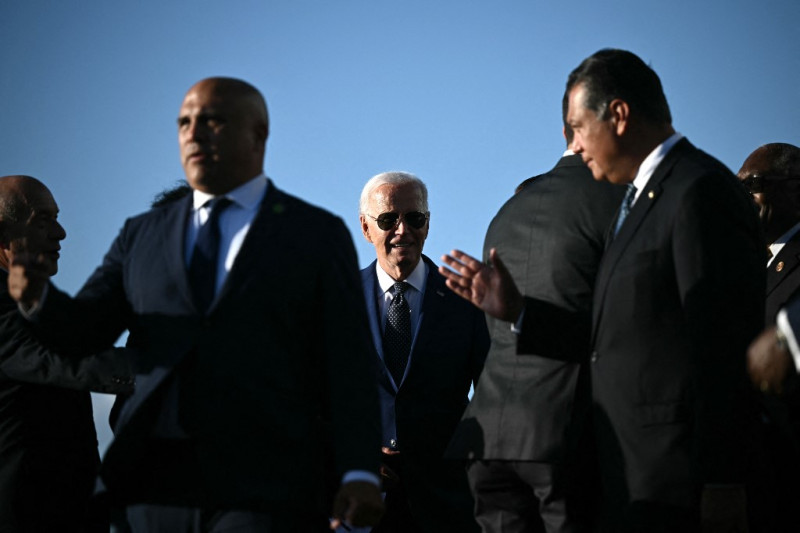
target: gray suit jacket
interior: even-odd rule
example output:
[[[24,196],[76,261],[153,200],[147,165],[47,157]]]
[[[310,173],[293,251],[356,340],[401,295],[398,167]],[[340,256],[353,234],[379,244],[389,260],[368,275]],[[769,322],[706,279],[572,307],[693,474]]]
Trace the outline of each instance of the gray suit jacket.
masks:
[[[562,157],[554,169],[532,180],[503,206],[491,223],[485,239],[484,257],[493,246],[510,271],[521,292],[529,298],[525,322],[535,322],[536,339],[518,353],[517,336],[510,329],[509,323],[489,318],[491,348],[476,391],[451,444],[450,453],[463,458],[553,462],[561,459],[569,431],[579,429],[571,422],[584,416],[588,405],[588,382],[579,379],[579,369],[588,358],[591,299],[599,262],[605,246],[605,232],[621,202],[623,188],[596,182],[578,155]],[[560,359],[553,358],[555,351]]]

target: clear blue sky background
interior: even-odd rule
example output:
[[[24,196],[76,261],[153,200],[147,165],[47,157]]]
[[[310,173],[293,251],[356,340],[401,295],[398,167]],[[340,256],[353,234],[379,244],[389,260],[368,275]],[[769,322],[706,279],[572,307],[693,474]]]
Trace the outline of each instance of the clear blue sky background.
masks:
[[[279,187],[332,211],[348,222],[363,267],[374,258],[374,250],[361,236],[356,212],[361,185],[372,175],[387,170],[408,170],[420,176],[430,188],[431,228],[425,251],[435,260],[455,246],[479,255],[488,222],[521,180],[550,169],[563,150],[559,106],[567,74],[585,57],[604,46],[634,50],[660,74],[678,131],[736,171],[748,153],[764,142],[800,143],[800,0],[546,1],[386,0],[159,0],[123,2],[103,0],[3,0],[0,13],[0,175],[23,173],[41,178],[54,192],[67,233],[56,284],[75,293],[99,262],[126,218],[145,210],[156,193],[182,179],[175,121],[184,92],[197,80],[212,75],[238,76],[256,85],[267,98],[272,119],[265,171]],[[105,420],[108,397],[96,397],[96,418],[102,449],[110,438]]]

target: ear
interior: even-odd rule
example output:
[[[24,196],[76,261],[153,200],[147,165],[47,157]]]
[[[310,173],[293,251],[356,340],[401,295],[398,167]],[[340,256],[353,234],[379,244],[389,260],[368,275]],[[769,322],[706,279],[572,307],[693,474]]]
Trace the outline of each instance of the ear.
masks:
[[[359,217],[362,231],[362,233],[367,241],[371,243],[373,242],[370,235],[368,222],[365,216],[362,213]]]
[[[614,127],[616,134],[619,136],[623,135],[627,130],[629,126],[630,112],[630,107],[624,100],[618,99],[614,99],[609,104],[608,108],[611,122]]]

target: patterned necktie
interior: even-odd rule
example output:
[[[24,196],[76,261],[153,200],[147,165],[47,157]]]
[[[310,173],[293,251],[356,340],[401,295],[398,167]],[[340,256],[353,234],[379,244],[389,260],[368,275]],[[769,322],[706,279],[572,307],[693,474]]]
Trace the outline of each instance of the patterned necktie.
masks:
[[[637,188],[631,183],[627,185],[627,189],[621,205],[614,232],[614,236],[617,235],[624,221],[630,212]]]
[[[411,329],[410,310],[408,303],[403,294],[409,286],[403,282],[396,282],[393,286],[394,297],[388,306],[383,342],[385,363],[395,382],[399,386],[402,380],[408,360],[412,341]]]
[[[209,218],[199,229],[189,268],[189,280],[198,310],[204,314],[213,300],[216,287],[218,256],[220,241],[219,216],[224,209],[232,203],[229,199],[223,198],[211,200]]]

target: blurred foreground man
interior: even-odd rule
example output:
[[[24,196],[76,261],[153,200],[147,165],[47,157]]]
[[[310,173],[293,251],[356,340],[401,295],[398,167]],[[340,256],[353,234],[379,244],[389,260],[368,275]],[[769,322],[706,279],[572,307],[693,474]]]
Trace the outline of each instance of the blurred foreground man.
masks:
[[[580,154],[595,178],[628,187],[598,273],[593,306],[591,368],[594,432],[602,485],[600,511],[602,532],[675,532],[720,531],[745,531],[746,521],[744,487],[749,409],[744,350],[763,322],[764,268],[763,238],[749,197],[727,168],[693,146],[672,128],[670,112],[658,75],[631,52],[608,49],[593,54],[569,75],[566,91],[569,103],[567,121],[575,133],[572,149]],[[524,308],[518,349],[521,354],[538,347],[540,316],[536,302],[524,301],[496,253],[491,253],[491,268],[457,252],[446,261],[460,272],[450,272],[449,285],[494,315],[515,322]]]
[[[245,81],[211,77],[195,84],[186,94],[178,116],[178,137],[181,159],[192,194],[128,220],[100,266],[74,299],[45,282],[34,263],[16,268],[11,290],[25,307],[38,302],[37,326],[57,329],[63,337],[94,347],[112,343],[124,329],[130,329],[129,345],[139,348],[136,392],[124,403],[100,475],[110,495],[127,508],[131,527],[135,532],[188,531],[325,531],[329,513],[357,524],[373,524],[383,511],[377,481],[379,440],[377,398],[369,366],[372,352],[353,244],[341,220],[277,189],[262,172],[268,129],[267,109],[261,94]],[[329,500],[329,471],[335,486],[342,482],[332,512]]]
[[[7,280],[9,266],[20,256],[30,254],[41,257],[42,275],[51,276],[57,273],[61,244],[67,234],[57,220],[59,209],[49,190],[37,179],[27,176],[5,176],[0,179],[0,529],[3,533],[20,532],[61,532],[108,531],[108,517],[90,502],[99,465],[99,458],[89,390],[114,393],[128,391],[131,385],[124,355],[113,350],[96,357],[84,358],[61,356],[36,341],[29,330],[29,324],[19,315],[16,302],[8,295]]]
[[[386,514],[373,533],[398,533],[455,531],[462,532],[479,531],[462,461],[444,459],[444,451],[467,404],[470,385],[478,380],[490,344],[484,314],[446,289],[444,280],[431,260],[422,254],[429,227],[427,188],[416,176],[402,172],[389,172],[376,175],[366,183],[360,198],[360,221],[364,238],[375,246],[377,259],[361,272],[374,345],[378,355],[371,365],[374,369],[380,395],[383,435],[381,445],[383,462],[397,477],[385,476]]]

